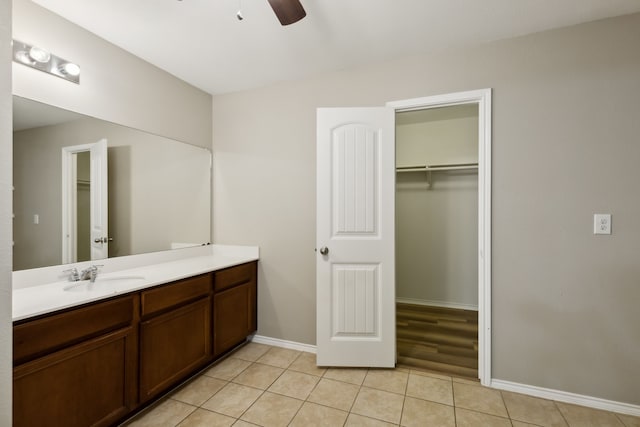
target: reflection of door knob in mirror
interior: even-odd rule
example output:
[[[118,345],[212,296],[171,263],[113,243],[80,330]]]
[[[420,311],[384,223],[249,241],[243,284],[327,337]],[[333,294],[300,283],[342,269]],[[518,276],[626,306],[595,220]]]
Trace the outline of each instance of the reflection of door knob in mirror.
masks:
[[[96,243],[106,243],[114,241],[112,237],[103,237],[101,238],[95,238],[94,241]]]
[[[320,249],[320,253],[323,255],[327,255],[329,253],[329,249],[327,247],[323,247]]]

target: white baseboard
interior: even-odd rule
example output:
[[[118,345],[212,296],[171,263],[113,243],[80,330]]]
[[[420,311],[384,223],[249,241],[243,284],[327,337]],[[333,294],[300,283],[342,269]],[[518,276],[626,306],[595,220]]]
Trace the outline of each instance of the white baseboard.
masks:
[[[290,341],[274,338],[257,335],[253,335],[250,339],[251,342],[279,347],[284,348],[301,351],[312,353],[316,354],[316,346],[312,345],[306,344]]]
[[[640,416],[640,405],[636,405],[619,402],[588,396],[557,390],[544,388],[530,385],[516,383],[508,381],[492,379],[490,385],[492,388],[524,394],[541,398],[583,406],[598,409],[624,414],[635,416]]]
[[[465,310],[478,311],[478,306],[469,304],[458,303],[433,300],[425,300],[421,299],[405,298],[397,297],[396,300],[397,303],[401,303],[419,305],[440,307],[444,308],[461,309]]]

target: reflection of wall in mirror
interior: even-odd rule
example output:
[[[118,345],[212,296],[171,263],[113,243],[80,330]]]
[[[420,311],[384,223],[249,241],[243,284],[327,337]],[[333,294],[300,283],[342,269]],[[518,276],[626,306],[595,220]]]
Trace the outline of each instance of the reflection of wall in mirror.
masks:
[[[148,132],[207,148],[211,147],[212,133],[211,95],[188,84],[165,71],[141,59],[71,22],[30,0],[12,0],[13,12],[12,32],[15,39],[38,45],[67,59],[77,62],[82,68],[81,83],[76,85],[24,66],[13,66],[12,81],[13,94],[19,96]]]
[[[77,160],[77,181],[76,185],[77,201],[77,255],[76,259],[78,262],[91,260],[90,225],[90,153],[86,151],[74,154]]]
[[[61,147],[94,142],[102,138],[108,139],[109,183],[109,236],[115,238],[109,248],[109,256],[121,256],[170,249],[172,242],[205,242],[209,241],[210,177],[210,153],[198,147],[95,119],[85,118],[62,124],[14,132],[14,199],[16,218],[14,225],[14,270],[61,264]],[[40,222],[37,226],[30,220],[35,212],[40,215]]]

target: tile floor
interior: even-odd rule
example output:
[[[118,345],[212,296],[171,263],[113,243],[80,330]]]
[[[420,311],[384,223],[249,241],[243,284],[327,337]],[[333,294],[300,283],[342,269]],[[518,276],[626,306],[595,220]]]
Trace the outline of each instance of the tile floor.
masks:
[[[516,427],[539,426],[599,426],[640,427],[640,418],[596,410],[483,387],[476,382],[410,369],[321,369],[316,367],[314,354],[253,343],[249,343],[135,418],[124,424],[128,427],[152,426],[185,427],[204,426],[208,427],[227,426],[251,427],[260,426],[403,426],[472,427],[512,426]]]

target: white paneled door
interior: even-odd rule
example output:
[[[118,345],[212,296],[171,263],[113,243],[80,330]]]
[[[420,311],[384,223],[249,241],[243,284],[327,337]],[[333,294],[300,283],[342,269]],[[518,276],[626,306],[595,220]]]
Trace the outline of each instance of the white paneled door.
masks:
[[[326,366],[394,367],[396,359],[395,314],[395,222],[394,214],[395,189],[395,109],[379,108],[318,108],[317,125],[317,354],[317,365]]]
[[[103,139],[91,145],[90,152],[90,175],[91,179],[90,196],[91,259],[94,260],[104,259],[108,257],[108,195],[107,148],[107,140]]]

